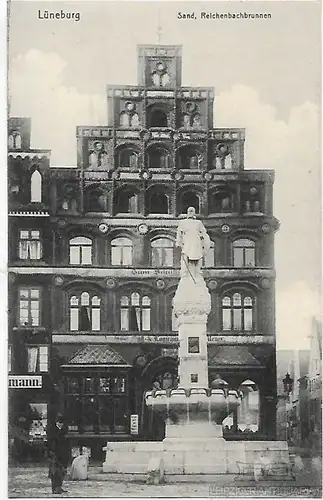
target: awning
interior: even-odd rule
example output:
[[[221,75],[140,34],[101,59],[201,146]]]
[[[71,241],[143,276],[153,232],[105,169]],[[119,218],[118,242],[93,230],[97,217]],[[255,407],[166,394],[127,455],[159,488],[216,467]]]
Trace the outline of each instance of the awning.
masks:
[[[116,368],[118,367],[122,368],[131,367],[131,365],[127,363],[123,357],[115,351],[109,346],[104,345],[86,345],[74,354],[67,364],[63,365],[62,368],[90,367],[112,367]]]
[[[253,366],[257,367],[261,366],[258,360],[251,354],[246,346],[222,346],[217,349],[215,354],[209,360],[209,367],[230,366],[236,366],[247,367]]]

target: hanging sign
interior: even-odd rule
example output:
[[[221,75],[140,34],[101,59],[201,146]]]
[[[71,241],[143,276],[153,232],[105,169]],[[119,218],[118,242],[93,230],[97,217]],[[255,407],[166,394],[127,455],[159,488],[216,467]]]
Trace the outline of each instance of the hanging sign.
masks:
[[[132,414],[130,417],[130,431],[131,435],[138,435],[139,431],[139,423],[138,414]]]

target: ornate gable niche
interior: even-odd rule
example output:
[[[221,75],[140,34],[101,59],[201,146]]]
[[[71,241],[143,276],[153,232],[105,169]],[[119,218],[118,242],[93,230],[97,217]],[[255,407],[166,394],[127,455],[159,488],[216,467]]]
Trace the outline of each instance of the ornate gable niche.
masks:
[[[181,50],[181,46],[157,45],[138,45],[138,65],[139,85],[143,85],[155,89],[164,89],[181,85],[181,67],[182,61]]]
[[[207,103],[206,99],[200,100],[180,100],[178,104],[177,111],[177,128],[182,128],[186,130],[199,130],[207,128],[207,121],[208,114]]]
[[[26,151],[30,149],[31,127],[31,119],[23,117],[13,117],[9,119],[8,130],[8,150],[19,150]]]

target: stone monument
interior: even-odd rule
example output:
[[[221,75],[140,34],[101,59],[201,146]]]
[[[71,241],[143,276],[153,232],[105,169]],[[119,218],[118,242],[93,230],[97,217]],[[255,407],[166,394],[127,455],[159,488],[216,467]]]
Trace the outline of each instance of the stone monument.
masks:
[[[103,472],[147,473],[148,464],[159,460],[163,465],[163,472],[166,476],[174,474],[238,474],[257,466],[264,452],[270,462],[281,462],[285,463],[289,462],[287,443],[275,441],[227,441],[223,438],[222,423],[223,419],[237,409],[241,402],[242,394],[235,390],[231,390],[226,382],[219,376],[209,388],[206,324],[211,308],[211,298],[202,274],[202,262],[210,247],[210,239],[202,222],[196,218],[195,208],[189,207],[186,218],[179,222],[176,243],[181,249],[181,278],[173,302],[174,312],[178,319],[179,327],[179,381],[177,389],[164,390],[157,388],[145,393],[145,403],[151,411],[160,413],[165,421],[165,440],[158,442],[146,442],[109,443],[103,468]]]

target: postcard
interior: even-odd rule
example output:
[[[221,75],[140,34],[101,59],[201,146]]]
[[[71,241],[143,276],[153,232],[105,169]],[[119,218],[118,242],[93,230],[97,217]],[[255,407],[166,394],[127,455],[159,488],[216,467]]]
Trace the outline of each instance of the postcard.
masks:
[[[170,2],[118,1],[12,1],[8,6],[8,101],[7,135],[8,224],[8,401],[9,497],[212,497],[321,497],[322,324],[321,307],[321,2],[215,1]]]

